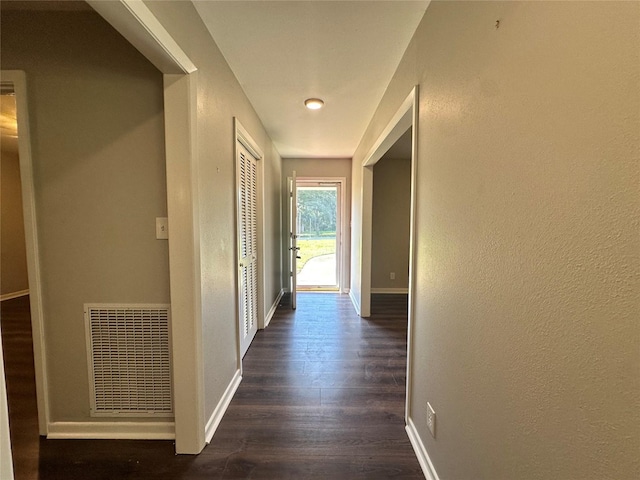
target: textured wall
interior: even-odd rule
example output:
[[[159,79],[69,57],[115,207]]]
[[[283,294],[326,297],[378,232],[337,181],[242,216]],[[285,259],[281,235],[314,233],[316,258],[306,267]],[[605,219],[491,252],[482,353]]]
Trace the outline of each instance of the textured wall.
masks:
[[[1,182],[0,189],[1,195],[0,204],[1,208],[0,217],[1,221],[0,232],[1,245],[0,250],[1,259],[0,270],[0,295],[9,294],[27,290],[29,286],[27,272],[25,236],[24,228],[22,196],[19,159],[16,152],[3,149],[1,156],[0,176]],[[8,99],[3,98],[3,102]]]
[[[639,477],[640,425],[639,223],[640,91],[640,3],[629,2],[432,2],[354,157],[354,229],[362,206],[358,204],[361,160],[415,83],[420,86],[418,141],[416,283],[411,416],[441,479],[634,479]],[[437,416],[437,440],[426,430],[426,401],[434,406]]]
[[[83,304],[87,302],[124,303],[169,303],[168,242],[155,239],[155,217],[166,216],[166,184],[165,173],[162,75],[95,12],[2,11],[2,69],[24,69],[27,78],[36,207],[38,220],[51,421],[89,421],[89,394]]]
[[[410,224],[411,159],[398,159],[385,156],[374,165],[372,219],[372,242],[371,289],[407,289],[409,281],[409,246]],[[395,280],[390,279],[390,272],[395,272]]]

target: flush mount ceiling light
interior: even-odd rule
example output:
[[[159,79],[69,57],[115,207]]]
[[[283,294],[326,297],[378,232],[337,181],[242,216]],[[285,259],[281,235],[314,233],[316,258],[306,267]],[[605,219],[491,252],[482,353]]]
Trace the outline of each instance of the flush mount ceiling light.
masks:
[[[307,108],[312,110],[316,110],[322,108],[324,105],[324,101],[318,98],[310,98],[306,100],[305,99],[304,103]]]

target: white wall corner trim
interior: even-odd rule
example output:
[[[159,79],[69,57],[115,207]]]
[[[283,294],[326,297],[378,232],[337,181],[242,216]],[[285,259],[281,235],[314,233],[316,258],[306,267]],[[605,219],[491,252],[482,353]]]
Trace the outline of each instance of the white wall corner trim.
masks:
[[[241,382],[242,378],[240,369],[238,369],[226,389],[218,404],[207,422],[205,429],[205,440],[208,445],[210,443],[233,397]]]
[[[374,294],[408,294],[409,290],[408,288],[371,288],[371,293]]]
[[[15,292],[7,293],[3,295],[0,295],[0,301],[3,301],[21,297],[24,296],[29,295],[29,289],[19,291]]]
[[[350,290],[349,292],[349,296],[353,304],[357,314],[360,316],[361,312],[360,305],[357,298],[356,297],[353,292],[353,290]]]
[[[166,74],[193,73],[198,69],[174,39],[143,2],[134,0],[118,0],[114,1],[88,0],[87,2],[96,11],[162,72]]]
[[[406,427],[405,428],[413,448],[423,472],[427,480],[440,480],[425,447],[419,435],[411,418],[408,418]]]
[[[277,297],[271,307],[265,318],[264,327],[266,328],[269,324],[285,292],[284,289],[281,289]]]
[[[48,439],[124,439],[147,440],[171,440],[175,439],[175,422],[169,422],[51,422],[48,426]]]
[[[33,167],[31,152],[31,140],[27,93],[26,75],[24,71],[12,70],[3,70],[1,82],[12,84],[16,97],[18,129],[20,133],[18,140],[20,171],[23,196],[23,208],[28,276],[29,282],[30,307],[33,339],[33,346],[39,435],[46,435],[50,416],[49,411],[47,367],[41,284],[40,261]]]

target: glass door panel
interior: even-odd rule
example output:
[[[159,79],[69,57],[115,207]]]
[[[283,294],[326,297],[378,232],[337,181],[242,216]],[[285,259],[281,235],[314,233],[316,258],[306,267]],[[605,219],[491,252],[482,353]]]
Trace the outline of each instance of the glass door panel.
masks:
[[[339,286],[339,256],[340,220],[339,216],[340,184],[329,182],[297,182],[297,226],[299,254],[300,258],[297,263],[297,284],[298,290],[337,290]]]

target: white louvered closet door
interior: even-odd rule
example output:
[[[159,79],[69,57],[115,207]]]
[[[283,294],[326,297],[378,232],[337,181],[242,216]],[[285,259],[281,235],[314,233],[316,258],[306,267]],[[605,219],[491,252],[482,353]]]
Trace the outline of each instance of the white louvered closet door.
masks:
[[[238,148],[239,194],[239,258],[240,318],[240,341],[241,355],[244,356],[257,331],[258,287],[257,252],[257,161],[238,141]]]

